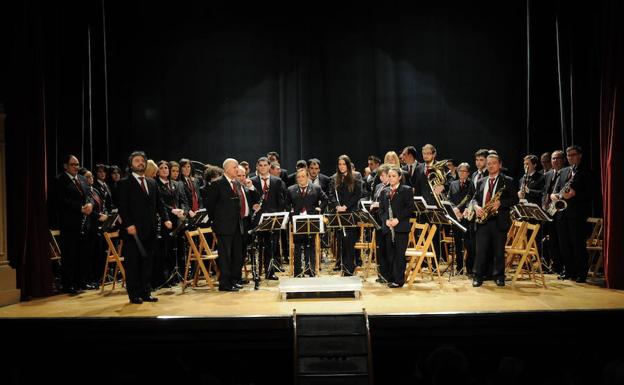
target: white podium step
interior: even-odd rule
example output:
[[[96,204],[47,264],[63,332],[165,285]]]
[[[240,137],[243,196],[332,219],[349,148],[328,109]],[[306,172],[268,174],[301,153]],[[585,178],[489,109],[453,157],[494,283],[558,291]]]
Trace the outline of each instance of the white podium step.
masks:
[[[289,296],[299,298],[317,298],[325,294],[331,294],[335,297],[349,297],[360,298],[362,287],[362,279],[356,276],[346,277],[340,277],[324,276],[322,277],[290,278],[280,278],[279,283],[279,292],[282,299],[286,300]]]

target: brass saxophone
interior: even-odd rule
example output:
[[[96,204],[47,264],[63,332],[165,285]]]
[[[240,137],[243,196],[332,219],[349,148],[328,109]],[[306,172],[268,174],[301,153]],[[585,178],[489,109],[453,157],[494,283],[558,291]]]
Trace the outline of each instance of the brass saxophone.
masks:
[[[499,200],[506,186],[504,186],[496,192],[492,197],[489,202],[484,205],[483,210],[483,215],[476,217],[476,223],[481,224],[485,223],[488,219],[496,215],[498,211],[494,209],[494,203]]]

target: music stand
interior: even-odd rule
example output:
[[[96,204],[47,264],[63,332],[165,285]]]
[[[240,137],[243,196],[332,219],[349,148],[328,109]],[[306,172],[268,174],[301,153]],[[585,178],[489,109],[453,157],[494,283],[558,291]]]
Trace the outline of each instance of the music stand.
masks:
[[[359,203],[362,210],[368,212],[370,212],[370,207],[373,203],[373,201],[371,200],[361,200]]]
[[[381,227],[377,222],[370,212],[366,210],[362,210],[364,211],[355,212],[353,213],[356,218],[357,218],[359,222],[367,224],[370,224],[374,226],[375,230],[380,231]]]
[[[512,207],[512,215],[515,220],[524,221],[552,222],[552,218],[538,205],[534,203],[530,203],[526,202],[517,204]]]
[[[325,216],[327,219],[326,227],[335,231],[341,228],[344,237],[346,238],[346,228],[353,228],[357,227],[358,218],[354,212],[335,212],[337,213],[325,214]],[[344,265],[341,257],[340,259],[340,268],[341,272],[345,273]],[[338,258],[338,255],[335,257]]]
[[[290,213],[288,212],[275,212],[273,213],[263,213],[260,218],[258,225],[253,229],[249,231],[249,234],[254,235],[258,232],[263,232],[272,233],[287,229],[288,220]],[[271,262],[267,270],[267,274],[271,267],[283,273],[282,267],[275,265],[275,256],[271,258]],[[275,248],[273,235],[270,236],[271,244],[271,254]]]
[[[320,234],[325,233],[324,222],[324,216],[319,214],[317,215],[304,215],[296,215],[292,217],[292,235],[315,235],[315,268],[314,272],[315,276],[318,276],[319,272],[320,245],[318,241]],[[306,271],[312,272],[310,267],[306,265],[302,254],[301,262],[302,270],[299,277],[304,277]],[[294,275],[294,254],[291,259],[293,266],[293,277]]]
[[[118,210],[114,208],[108,216],[107,220],[103,222],[99,228],[100,232],[112,232],[120,217],[119,218]]]

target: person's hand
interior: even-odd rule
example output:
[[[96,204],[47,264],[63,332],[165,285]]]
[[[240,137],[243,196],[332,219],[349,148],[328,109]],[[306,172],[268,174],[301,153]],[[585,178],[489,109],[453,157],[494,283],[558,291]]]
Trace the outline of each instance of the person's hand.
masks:
[[[440,195],[444,190],[444,185],[436,185],[438,186],[434,186],[434,191],[436,195]]]
[[[81,207],[81,212],[85,215],[90,215],[92,212],[93,208],[93,204],[89,203],[86,204]]]
[[[245,185],[248,189],[253,190],[255,189],[253,185],[253,181],[252,183],[251,179],[247,178],[245,180]]]
[[[127,233],[130,235],[137,235],[137,231],[135,226],[133,225],[128,227],[127,228]]]
[[[254,204],[252,207],[253,210],[257,212],[258,211],[260,210],[261,206],[260,204]]]
[[[105,214],[99,214],[98,220],[101,222],[105,222],[108,218],[109,217]]]
[[[192,219],[196,214],[197,213],[191,210],[189,210],[189,215]]]
[[[575,190],[571,188],[570,187],[569,192],[565,193],[562,194],[562,195],[564,199],[568,199],[573,198],[576,194]]]
[[[462,214],[462,217],[464,217],[468,216],[469,211],[468,208],[465,208]]]
[[[495,212],[496,211],[500,208],[500,206],[501,204],[499,200],[497,200],[493,202],[492,206]]]
[[[391,222],[391,227],[396,227],[398,225],[399,221],[397,218],[394,218],[390,220]]]
[[[484,213],[484,209],[479,206],[475,206],[475,212],[478,217],[482,217]]]
[[[171,221],[167,220],[169,221],[165,221],[164,224],[167,229],[172,229],[172,225],[173,226]]]
[[[460,219],[462,218],[462,214],[460,210],[456,207],[454,207],[453,210],[457,218]]]
[[[554,202],[559,200],[559,196],[558,195],[553,193],[554,194],[550,194],[550,198],[552,202],[553,201]]]
[[[373,202],[370,207],[371,209],[375,208],[379,208],[379,202]]]
[[[337,212],[346,212],[347,209],[346,206],[337,206],[336,209]]]
[[[521,190],[517,192],[517,194],[520,199],[524,199],[525,197],[525,192]]]

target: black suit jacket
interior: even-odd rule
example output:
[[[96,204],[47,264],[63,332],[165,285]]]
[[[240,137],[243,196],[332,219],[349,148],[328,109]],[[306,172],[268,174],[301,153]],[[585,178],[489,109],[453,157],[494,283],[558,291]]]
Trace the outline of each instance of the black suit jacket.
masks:
[[[567,167],[562,170],[559,180],[554,189],[554,193],[559,193],[563,188],[567,182],[571,181],[571,188],[575,190],[575,196],[566,200],[567,204],[567,208],[560,215],[564,218],[585,218],[589,216],[591,212],[591,205],[593,188],[592,173],[581,165],[572,177],[572,167]]]
[[[500,231],[508,231],[511,225],[510,210],[518,201],[517,190],[516,185],[512,178],[501,173],[499,173],[492,196],[493,197],[496,192],[503,188],[500,199],[501,204],[497,215],[496,215],[488,220],[496,220]],[[474,199],[477,205],[481,207],[483,206],[484,191],[487,183],[489,183],[489,178],[481,178],[478,183]]]
[[[324,174],[320,173],[317,177],[319,181],[319,184],[323,192],[328,196],[329,196],[330,184],[331,184],[330,177]]]
[[[260,176],[254,176],[251,180],[255,188],[262,197],[262,209],[257,213],[258,219],[262,213],[282,212],[284,208],[285,184],[281,179],[271,175],[269,178],[269,189],[265,200],[263,195],[262,182]]]
[[[426,163],[420,163],[417,168],[414,174],[415,181],[413,186],[414,192],[414,196],[422,196],[429,205],[437,205],[437,202],[435,198],[432,190],[429,184],[428,178],[426,174]]]
[[[537,204],[541,206],[542,198],[542,194],[544,187],[544,176],[538,172],[534,172],[532,176],[528,176],[527,181],[527,185],[529,192],[525,194],[525,198],[528,202]],[[524,185],[524,176],[522,176],[519,181],[519,191]]]
[[[556,184],[559,179],[562,169],[557,172],[553,169],[552,169],[545,173],[544,174],[544,184],[542,192],[542,207],[547,208],[550,203],[550,194],[553,193]]]
[[[156,182],[161,194],[167,212],[171,212],[172,208],[182,209],[185,213],[188,212],[189,208],[186,202],[186,197],[183,189],[183,185],[173,180],[169,180],[168,184],[164,183],[157,177]]]
[[[93,188],[98,192],[100,199],[101,197],[103,207],[105,211],[110,213],[114,207],[113,203],[112,198],[111,190],[107,184],[103,185],[97,181],[94,181]]]
[[[206,199],[207,210],[211,220],[213,230],[216,234],[227,235],[233,235],[237,232],[243,233],[244,229],[244,224],[240,217],[241,202],[238,194],[234,192],[231,185],[225,176],[223,176],[211,183],[207,190]],[[235,181],[238,187],[242,187],[238,181]],[[252,211],[250,206],[250,213]]]
[[[83,193],[77,187],[67,174],[64,172],[57,176],[55,189],[57,204],[56,203],[60,231],[79,231],[81,226],[82,222],[84,216],[81,211],[83,205],[87,203],[94,203],[89,193],[89,187],[84,177],[80,175],[76,175],[82,189]]]
[[[476,188],[477,183],[480,179],[478,179],[478,171],[474,171],[471,176],[471,178],[470,178],[476,190]],[[483,171],[481,179],[483,178],[488,176],[488,172],[487,169],[483,169]]]
[[[470,179],[467,179],[462,188],[460,180],[455,180],[451,182],[449,186],[448,197],[451,202],[461,211],[465,209],[473,198],[475,191],[474,185]],[[463,203],[460,205],[458,204]]]
[[[362,195],[362,181],[354,180],[353,190],[349,191],[348,187],[344,183],[338,188],[335,187],[335,175],[331,180],[329,200],[332,209],[339,205],[343,205],[347,207],[347,212],[359,211],[358,203]]]
[[[184,189],[185,199],[190,210],[192,207],[192,192],[184,176],[180,176],[180,182]],[[201,195],[201,191],[202,187],[199,180],[195,177],[192,182],[192,186],[193,186],[196,192],[199,206],[199,209],[204,208],[203,201]]]
[[[415,188],[418,183],[419,183],[418,178],[418,169],[422,167],[423,163],[420,163],[416,162],[416,165],[412,173],[412,175],[409,175],[408,171],[408,167],[409,166],[405,165],[402,167],[403,175],[402,179],[403,183],[413,188]]]
[[[395,232],[406,233],[410,231],[411,226],[409,221],[415,209],[411,187],[406,185],[399,185],[398,189],[391,200],[389,199],[391,190],[390,187],[384,188],[381,192],[379,200],[380,204],[379,211],[379,217],[381,221],[382,231],[385,234],[389,233],[390,229],[386,224],[386,220],[390,219],[389,211],[389,207],[392,207],[393,218],[397,218],[399,222],[395,228]]]
[[[301,194],[299,185],[290,186],[287,191],[285,202],[286,210],[293,212],[295,215],[299,215],[304,207],[308,215],[320,214],[326,207],[328,199],[326,195],[319,186],[308,183],[306,190],[305,198]],[[321,210],[316,210],[317,207]]]
[[[122,222],[122,228],[125,233],[127,228],[133,225],[136,227],[138,237],[142,240],[148,240],[156,236],[157,220],[156,214],[158,213],[163,223],[169,220],[169,216],[167,212],[158,187],[154,179],[149,178],[145,178],[145,182],[148,190],[148,195],[143,191],[138,181],[137,181],[132,174],[119,182],[119,212]]]

